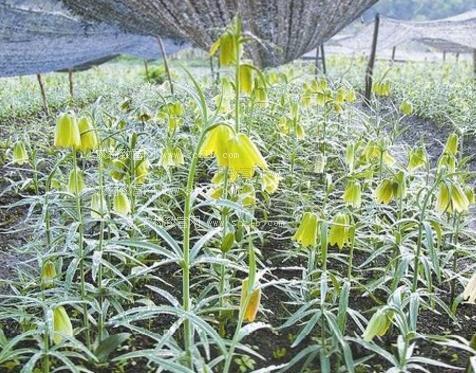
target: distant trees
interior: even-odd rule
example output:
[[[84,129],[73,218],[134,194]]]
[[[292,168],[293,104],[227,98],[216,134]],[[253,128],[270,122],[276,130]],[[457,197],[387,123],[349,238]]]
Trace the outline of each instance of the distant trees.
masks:
[[[372,17],[376,12],[380,12],[381,14],[392,18],[410,20],[426,20],[444,18],[456,15],[472,9],[476,9],[476,0],[381,0],[366,13],[365,17]]]

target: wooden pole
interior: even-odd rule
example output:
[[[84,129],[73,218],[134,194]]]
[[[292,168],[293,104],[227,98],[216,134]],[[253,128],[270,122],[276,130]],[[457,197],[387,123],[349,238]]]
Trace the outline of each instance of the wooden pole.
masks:
[[[170,72],[168,64],[167,56],[165,50],[162,40],[160,36],[157,37],[163,60],[165,70],[169,83],[170,87],[170,91],[173,96],[174,94],[174,89]]]
[[[210,68],[212,80],[212,82],[215,81],[216,83],[216,78],[214,70],[213,56],[210,56],[209,58]]]
[[[473,49],[473,76],[475,80],[476,78],[476,49]]]
[[[144,65],[146,77],[146,80],[149,81],[149,75],[148,64],[146,59],[144,59]]]
[[[458,51],[455,56],[456,58],[456,63],[460,62],[459,61],[460,54]]]
[[[395,45],[392,49],[392,54],[391,61],[394,62],[395,60],[396,51],[396,47]]]
[[[443,62],[447,61],[446,60],[446,51],[443,51]]]
[[[49,109],[46,96],[44,85],[41,75],[42,74],[37,74],[37,78],[40,88],[41,95],[42,97],[44,109],[47,115],[49,115]]]
[[[74,97],[73,86],[73,73],[71,69],[69,69],[68,72],[69,87],[69,91],[71,99],[75,98]]]
[[[324,44],[321,44],[320,49],[321,49],[321,53],[322,67],[324,75],[326,75],[327,74],[326,63],[325,53],[324,48]]]
[[[315,74],[316,78],[317,78],[319,70],[319,55],[320,47],[319,44],[316,48],[315,63]]]
[[[374,31],[373,36],[371,51],[370,57],[369,59],[365,77],[365,100],[368,105],[371,98],[373,79],[373,72],[375,63],[377,43],[378,39],[379,26],[380,22],[380,15],[377,13],[375,17]]]

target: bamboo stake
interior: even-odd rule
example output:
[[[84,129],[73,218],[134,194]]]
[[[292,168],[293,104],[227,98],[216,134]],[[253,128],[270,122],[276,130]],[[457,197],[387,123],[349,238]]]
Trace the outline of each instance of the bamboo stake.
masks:
[[[324,48],[324,44],[321,44],[320,49],[321,49],[321,53],[322,67],[324,75],[326,75],[327,74],[326,61]]]
[[[162,40],[160,36],[157,37],[162,56],[163,60],[164,66],[167,76],[169,82],[171,95],[174,95],[174,89],[168,64],[167,56],[165,50]]]
[[[71,99],[75,98],[74,97],[73,86],[73,73],[71,69],[69,69],[68,72],[69,87],[69,91]]]
[[[47,115],[49,115],[50,114],[48,104],[46,95],[43,81],[41,75],[42,74],[37,74],[37,78],[40,88],[40,90],[43,102],[44,109]]]
[[[149,75],[148,64],[146,59],[144,59],[144,63],[146,78],[147,81],[149,81]]]
[[[372,90],[373,76],[373,72],[375,63],[377,43],[378,39],[379,26],[380,22],[380,15],[377,13],[375,17],[374,31],[370,56],[366,72],[365,81],[365,102],[370,105],[370,101]]]
[[[319,68],[319,53],[320,47],[318,46],[316,47],[315,64],[315,73],[316,77],[318,76]]]

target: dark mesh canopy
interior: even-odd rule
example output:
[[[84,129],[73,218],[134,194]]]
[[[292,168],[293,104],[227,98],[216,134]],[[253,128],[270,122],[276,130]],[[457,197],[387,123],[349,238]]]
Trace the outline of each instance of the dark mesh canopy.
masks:
[[[405,21],[381,17],[377,47],[380,50],[389,49],[410,42],[419,42],[439,50],[451,52],[470,52],[476,49],[476,9],[453,17],[438,20],[428,21]],[[373,24],[369,24],[354,35],[336,40],[336,44],[354,51],[369,50],[372,41],[373,29]]]
[[[292,61],[331,37],[357,17],[366,9],[378,1],[376,0],[186,0],[62,0],[73,12],[90,20],[112,23],[126,31],[150,35],[166,35],[172,37],[181,37],[191,41],[201,48],[208,49],[219,33],[237,13],[241,14],[244,21],[245,29],[255,35],[261,41],[253,43],[249,50],[250,55],[259,66],[273,66]]]
[[[98,64],[122,54],[127,54],[149,59],[160,58],[160,51],[155,37],[126,33],[114,26],[98,23],[85,22],[74,17],[56,0],[0,0],[0,76],[12,76],[39,73],[69,69],[84,69],[91,65]],[[163,40],[168,53],[173,53],[183,47],[184,43],[171,40]]]

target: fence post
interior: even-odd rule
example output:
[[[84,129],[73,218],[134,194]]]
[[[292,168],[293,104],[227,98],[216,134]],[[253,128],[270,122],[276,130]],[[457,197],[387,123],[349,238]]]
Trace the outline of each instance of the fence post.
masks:
[[[377,13],[375,17],[374,31],[373,36],[371,51],[366,72],[365,79],[365,100],[368,105],[371,98],[373,79],[373,73],[376,55],[376,50],[377,46],[378,36],[380,20],[380,15]]]
[[[165,50],[162,40],[160,36],[157,37],[162,56],[165,70],[169,82],[171,94],[174,95],[174,89],[170,72],[168,64],[167,56]]]
[[[320,47],[319,44],[316,48],[315,63],[315,74],[316,78],[317,78],[319,70],[319,53]]]
[[[321,44],[320,49],[321,49],[321,53],[322,65],[324,75],[326,75],[327,74],[326,63],[325,53],[324,48],[324,44]]]
[[[69,87],[69,91],[71,99],[73,99],[74,95],[73,88],[73,73],[71,69],[69,69],[68,72]]]
[[[47,115],[49,115],[50,114],[46,96],[44,85],[41,75],[42,74],[37,74],[37,78],[40,88],[40,90],[43,102],[44,109]]]

